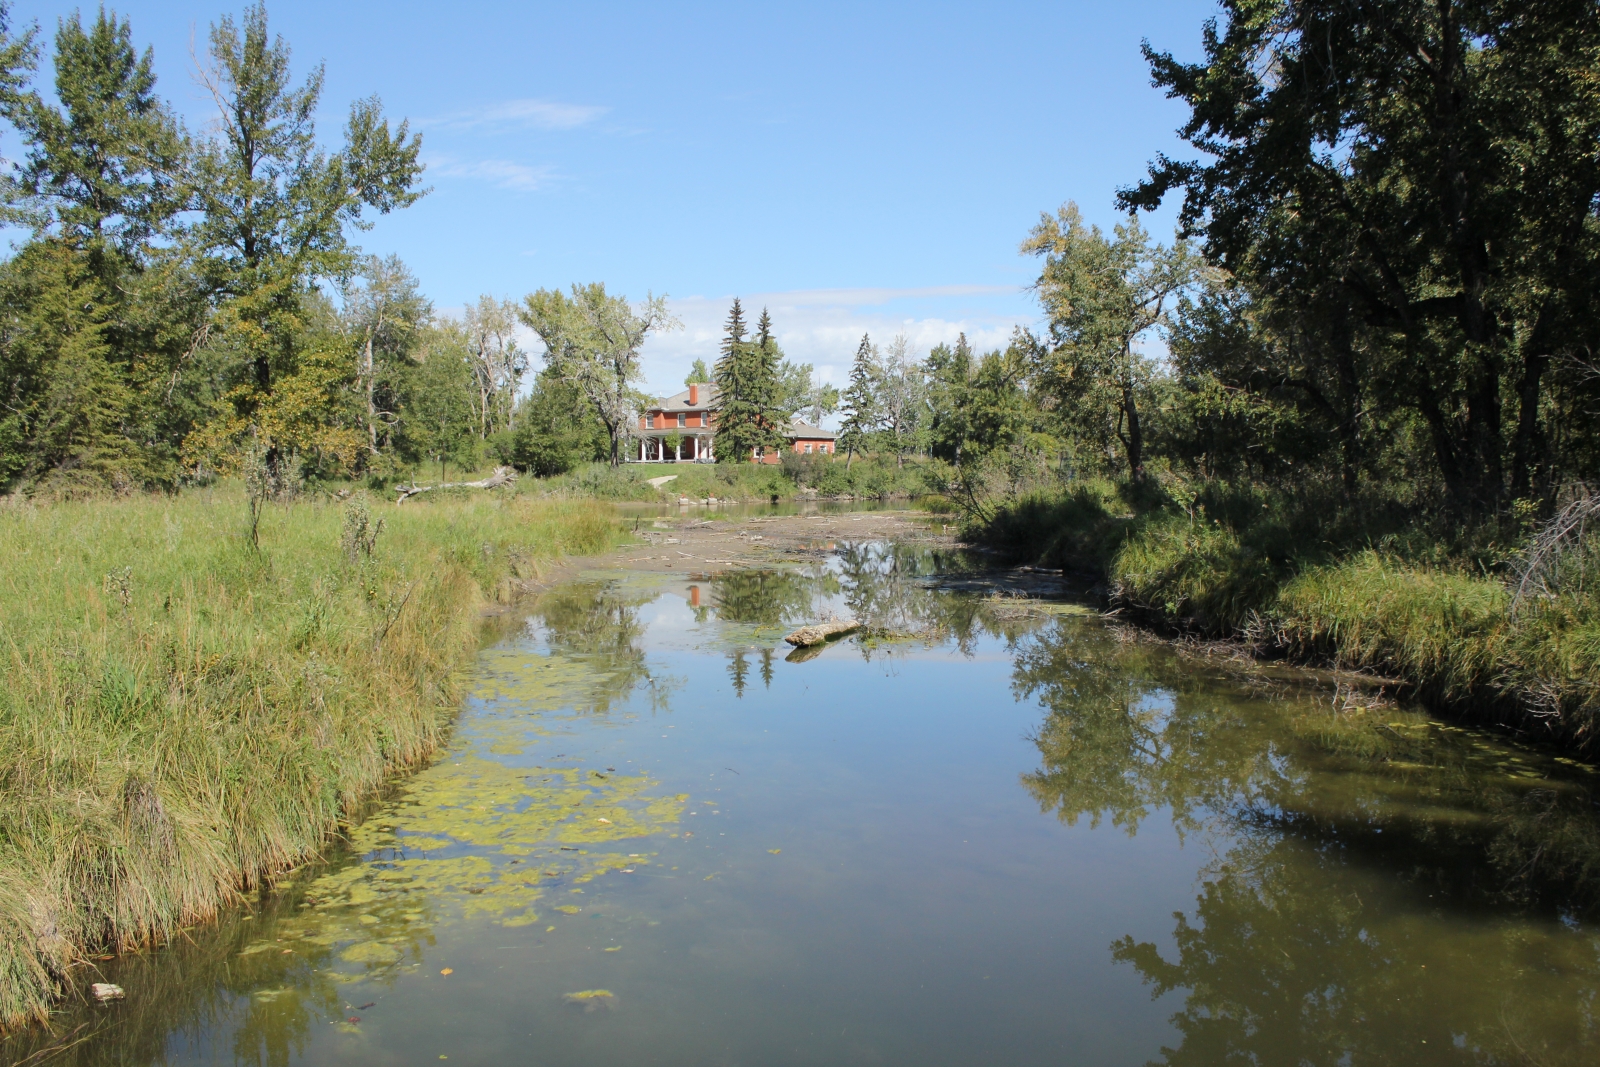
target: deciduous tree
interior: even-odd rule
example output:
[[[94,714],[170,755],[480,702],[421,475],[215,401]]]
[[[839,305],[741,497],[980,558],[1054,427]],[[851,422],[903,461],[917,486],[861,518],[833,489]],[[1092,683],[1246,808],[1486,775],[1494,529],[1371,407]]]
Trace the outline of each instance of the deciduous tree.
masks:
[[[1562,361],[1596,348],[1600,279],[1600,152],[1600,57],[1600,10],[1586,0],[1407,0],[1378,4],[1320,0],[1224,0],[1221,19],[1206,26],[1203,62],[1189,64],[1145,47],[1157,84],[1191,108],[1181,134],[1207,156],[1202,162],[1157,158],[1145,183],[1120,195],[1127,207],[1153,208],[1169,191],[1184,190],[1183,222],[1205,236],[1206,253],[1261,295],[1299,307],[1329,289],[1370,336],[1372,392],[1420,418],[1437,469],[1457,512],[1482,514],[1549,483],[1553,459],[1546,385]]]
[[[269,33],[265,7],[247,6],[241,24],[226,15],[210,28],[208,61],[200,75],[218,110],[218,134],[200,146],[195,165],[196,204],[201,216],[190,233],[205,279],[218,304],[217,341],[232,355],[238,377],[228,395],[232,421],[213,428],[199,444],[214,447],[246,434],[256,409],[272,394],[276,377],[295,373],[295,339],[302,328],[301,299],[315,282],[345,278],[354,265],[346,228],[367,228],[366,210],[387,213],[418,200],[420,135],[410,135],[407,122],[392,131],[375,96],[351,106],[342,149],[330,155],[317,146],[314,120],[322,92],[323,70],[318,65],[298,88],[291,86],[289,46]]]
[[[1182,239],[1169,249],[1152,242],[1134,215],[1115,228],[1115,238],[1108,240],[1097,226],[1085,225],[1076,204],[1068,202],[1055,216],[1044,215],[1021,248],[1045,260],[1035,288],[1050,320],[1052,352],[1046,384],[1060,395],[1064,407],[1093,429],[1108,427],[1121,444],[1130,476],[1137,481],[1145,476],[1145,442],[1138,397],[1151,372],[1150,360],[1139,346],[1170,325],[1170,316],[1179,296],[1196,282],[1203,264]]]
[[[570,297],[558,290],[540,290],[526,297],[518,316],[546,345],[546,362],[559,378],[578,387],[606,428],[610,443],[610,461],[613,467],[621,462],[623,444],[632,433],[641,400],[636,386],[642,377],[638,354],[648,334],[678,328],[678,320],[669,313],[665,297],[648,296],[639,306],[630,305],[625,298],[607,294],[603,283],[573,284]]]

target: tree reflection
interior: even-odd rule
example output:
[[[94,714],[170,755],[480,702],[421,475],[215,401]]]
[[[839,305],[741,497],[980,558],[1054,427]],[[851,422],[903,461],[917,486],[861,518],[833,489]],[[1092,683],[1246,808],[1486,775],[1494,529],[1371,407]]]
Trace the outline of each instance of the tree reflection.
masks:
[[[1234,710],[1162,684],[1161,653],[1147,646],[1121,646],[1103,627],[1064,623],[1036,636],[1017,652],[1012,686],[1019,697],[1037,697],[1049,713],[1034,737],[1042,758],[1041,769],[1022,775],[1022,784],[1045,811],[1053,810],[1069,825],[1086,815],[1093,827],[1106,817],[1132,835],[1153,810],[1167,809],[1180,833],[1194,829],[1215,811],[1227,810],[1277,788],[1285,770],[1271,759],[1272,751]]]
[[[1113,959],[1133,965],[1156,995],[1185,990],[1184,1006],[1170,1020],[1183,1037],[1178,1048],[1163,1048],[1163,1062],[1174,1067],[1220,1064],[1592,1064],[1600,1046],[1593,1009],[1600,986],[1595,937],[1554,922],[1450,922],[1450,916],[1418,910],[1331,846],[1310,847],[1294,838],[1263,834],[1246,838],[1206,872],[1194,916],[1176,915],[1176,958],[1170,961],[1153,945],[1125,937],[1113,944]]]
[[[807,622],[815,597],[829,595],[834,584],[831,575],[816,575],[792,571],[746,570],[725,572],[712,578],[712,606],[718,618],[726,622],[776,626]]]
[[[1172,1018],[1183,1042],[1162,1052],[1168,1064],[1589,1063],[1600,1050],[1600,939],[1579,924],[1600,905],[1600,824],[1587,778],[1545,756],[1392,708],[1336,711],[1325,701],[1286,691],[1266,700],[1213,680],[1163,646],[1119,640],[1099,626],[1065,621],[1020,643],[1012,681],[1018,695],[1036,697],[1047,713],[1034,738],[1041,766],[1021,779],[1035,801],[1067,822],[1108,820],[1134,834],[1146,820],[1167,813],[1181,834],[1203,833],[1218,856],[1205,870],[1195,911],[1175,916],[1175,959],[1128,936],[1113,944],[1114,959],[1133,965],[1157,995],[1183,991],[1184,1004]]]
[[[325,969],[332,950],[297,942],[297,952],[286,956],[278,951],[242,954],[251,944],[276,937],[281,922],[291,919],[301,897],[292,891],[265,902],[253,920],[227,919],[201,937],[179,937],[159,952],[127,954],[105,965],[103,979],[139,991],[110,1013],[85,1003],[67,1004],[53,1016],[49,1030],[34,1029],[0,1040],[0,1054],[7,1063],[48,1063],[65,1067],[120,1067],[127,1064],[168,1062],[170,1050],[213,1033],[232,1032],[232,1062],[260,1067],[281,1067],[304,1055],[314,1025],[339,1012],[341,991]]]
[[[640,685],[650,684],[653,693],[659,691],[648,667],[645,653],[639,642],[645,627],[639,616],[641,607],[655,598],[654,591],[628,591],[614,582],[571,583],[536,598],[528,616],[541,627],[550,650],[582,661],[590,672],[581,710],[603,713],[631,695]]]

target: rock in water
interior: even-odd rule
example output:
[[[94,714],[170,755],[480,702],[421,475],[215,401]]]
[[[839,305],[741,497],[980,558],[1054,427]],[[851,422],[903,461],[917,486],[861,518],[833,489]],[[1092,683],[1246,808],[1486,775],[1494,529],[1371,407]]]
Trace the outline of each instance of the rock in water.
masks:
[[[600,1010],[609,1010],[616,1006],[616,997],[614,993],[603,989],[596,989],[564,994],[563,999],[566,1004],[576,1007],[581,1007],[584,1012],[590,1013]]]
[[[107,983],[93,983],[90,988],[91,993],[99,1002],[122,999],[125,997],[125,991],[118,985]]]
[[[803,627],[787,635],[784,639],[787,643],[799,647],[819,645],[827,641],[852,632],[860,628],[860,624],[854,620],[818,623]]]

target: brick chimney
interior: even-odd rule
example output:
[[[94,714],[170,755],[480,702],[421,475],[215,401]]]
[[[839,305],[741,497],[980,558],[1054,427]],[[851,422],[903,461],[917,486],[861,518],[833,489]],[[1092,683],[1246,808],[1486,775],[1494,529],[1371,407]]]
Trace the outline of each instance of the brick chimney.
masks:
[[[689,397],[688,401],[691,406],[698,405],[698,384],[692,383],[688,387],[689,393]]]

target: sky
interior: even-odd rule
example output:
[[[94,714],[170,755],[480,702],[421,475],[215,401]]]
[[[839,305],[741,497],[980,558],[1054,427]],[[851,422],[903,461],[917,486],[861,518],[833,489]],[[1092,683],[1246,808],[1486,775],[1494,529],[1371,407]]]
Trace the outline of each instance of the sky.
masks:
[[[633,299],[665,293],[684,328],[647,341],[642,362],[652,392],[677,392],[693,358],[712,360],[734,295],[754,314],[769,307],[784,352],[840,384],[864,332],[881,344],[902,332],[918,354],[963,332],[980,348],[1002,347],[1016,325],[1038,328],[1041,314],[1028,288],[1038,264],[1017,249],[1042,212],[1074,199],[1092,223],[1115,224],[1114,190],[1139,180],[1156,154],[1193,155],[1174,133],[1186,111],[1150,85],[1140,41],[1188,60],[1199,58],[1202,25],[1215,2],[729,4],[269,3],[270,26],[292,46],[297,78],[321,62],[327,69],[318,136],[335,149],[351,101],[374,94],[422,134],[428,196],[356,237],[366,251],[401,256],[441,312],[460,308],[485,294],[516,300],[534,290],[596,280]],[[137,0],[114,5],[140,46],[153,47],[160,91],[195,132],[212,122],[212,105],[193,78],[210,23],[239,7]],[[12,25],[38,21],[48,40],[60,17],[84,5],[12,1]],[[1170,235],[1177,204],[1168,204],[1145,225]]]

